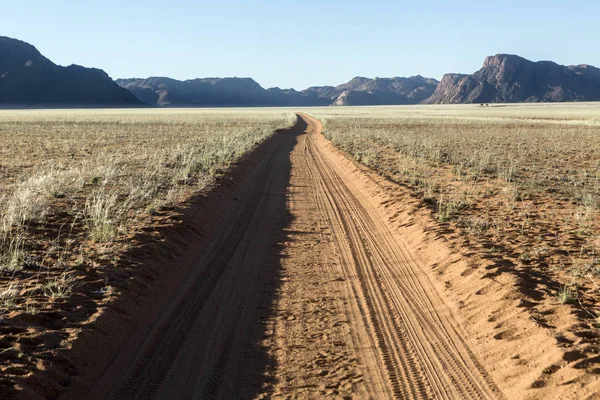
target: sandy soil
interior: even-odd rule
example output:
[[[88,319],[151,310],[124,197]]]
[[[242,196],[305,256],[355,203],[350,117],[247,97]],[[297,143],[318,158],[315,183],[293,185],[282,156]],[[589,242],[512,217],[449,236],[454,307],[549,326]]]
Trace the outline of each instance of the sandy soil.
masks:
[[[312,251],[306,251],[306,239],[291,240],[285,248],[284,268],[297,276],[283,287],[288,306],[286,311],[295,317],[291,323],[285,320],[275,324],[275,347],[285,349],[277,353],[280,379],[275,389],[287,394],[298,394],[297,388],[307,386],[320,394],[354,395],[360,398],[497,398],[498,390],[469,350],[448,308],[421,270],[420,260],[397,237],[384,215],[379,211],[380,201],[366,194],[354,170],[328,144],[318,133],[321,129],[317,121],[308,118],[308,134],[300,136],[297,151],[292,154],[290,209],[295,217],[291,227],[294,232],[311,232],[315,238],[309,241]],[[305,276],[298,270],[297,265],[308,266]],[[340,366],[347,371],[335,376]]]
[[[98,319],[101,332],[75,343],[70,360],[75,376],[61,398],[127,399],[220,398],[412,398],[416,399],[557,398],[593,398],[599,381],[567,366],[566,350],[522,309],[509,278],[495,279],[473,264],[473,260],[451,247],[432,227],[432,221],[402,189],[356,163],[334,148],[320,133],[320,122],[303,115],[295,130],[280,133],[258,149],[234,181],[197,210],[196,220],[203,228],[180,238],[183,256],[172,259],[172,274],[163,274],[146,293],[120,312],[127,317]]]

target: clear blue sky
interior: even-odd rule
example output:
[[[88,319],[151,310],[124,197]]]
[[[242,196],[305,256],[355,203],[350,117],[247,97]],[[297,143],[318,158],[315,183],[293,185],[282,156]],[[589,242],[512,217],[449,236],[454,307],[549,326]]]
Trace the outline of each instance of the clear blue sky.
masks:
[[[24,2],[0,0],[0,35],[18,38],[34,45],[47,57],[60,65],[77,64],[104,69],[112,78],[165,76],[181,79],[215,76],[235,76],[252,77],[264,86],[303,89],[311,85],[340,84],[355,76],[380,77],[422,75],[439,79],[446,72],[471,73],[480,68],[485,56],[500,53],[514,53],[533,60],[551,60],[564,64],[585,63],[600,66],[600,54],[598,50],[600,2],[596,0],[534,0],[390,1],[377,0],[363,1],[348,0],[266,1],[219,0],[211,1],[174,0],[111,0],[97,1],[31,0]]]

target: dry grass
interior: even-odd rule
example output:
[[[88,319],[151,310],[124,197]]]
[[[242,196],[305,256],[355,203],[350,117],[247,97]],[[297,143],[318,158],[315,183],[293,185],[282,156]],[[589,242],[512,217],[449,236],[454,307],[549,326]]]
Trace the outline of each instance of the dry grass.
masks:
[[[120,110],[58,111],[0,111],[0,272],[4,277],[0,282],[3,300],[0,304],[0,316],[10,309],[32,307],[26,296],[12,296],[17,281],[21,292],[36,295],[67,297],[73,288],[67,282],[74,264],[85,258],[86,264],[94,264],[95,258],[110,259],[112,245],[130,236],[139,218],[175,204],[187,195],[205,190],[239,158],[278,129],[290,126],[295,120],[294,113],[282,110]],[[25,266],[40,272],[23,284],[14,275]]]
[[[353,154],[365,164],[377,167],[384,155],[382,151],[389,150],[408,158],[396,166],[407,176],[419,177],[421,167],[444,165],[451,165],[456,175],[467,181],[477,181],[481,179],[498,178],[508,183],[515,181],[522,187],[535,191],[558,191],[568,199],[592,206],[597,205],[600,186],[600,166],[598,162],[600,121],[590,109],[589,119],[561,119],[545,108],[535,118],[522,115],[523,109],[502,108],[502,115],[492,116],[487,108],[480,111],[473,107],[450,108],[444,116],[435,108],[430,109],[432,115],[425,115],[422,109],[416,114],[405,113],[391,114],[389,109],[382,108],[382,115],[378,115],[379,108],[371,108],[361,114],[333,116],[323,113],[323,117],[327,134],[339,146]],[[534,107],[524,107],[528,110]]]
[[[177,231],[176,226],[183,222],[187,200],[207,192],[233,163],[278,129],[291,126],[297,120],[291,110],[152,110],[0,111],[0,344],[1,398],[13,398],[15,387],[34,371],[53,371],[50,380],[58,386],[65,382],[58,371],[57,352],[72,345],[81,330],[95,319],[103,309],[113,307],[123,290],[134,291],[153,273],[145,264],[156,258],[165,232]]]
[[[582,104],[550,105],[546,104],[484,107],[466,105],[454,106],[382,107],[311,109],[307,111],[323,121],[325,135],[359,161],[414,190],[415,194],[431,207],[435,217],[447,231],[461,233],[448,235],[453,239],[494,259],[500,267],[496,273],[509,270],[521,277],[523,284],[521,290],[537,302],[542,298],[552,301],[564,295],[564,287],[578,286],[578,300],[598,312],[599,291],[594,280],[600,278],[598,259],[600,251],[600,219],[598,215],[600,200],[600,105],[595,103]]]

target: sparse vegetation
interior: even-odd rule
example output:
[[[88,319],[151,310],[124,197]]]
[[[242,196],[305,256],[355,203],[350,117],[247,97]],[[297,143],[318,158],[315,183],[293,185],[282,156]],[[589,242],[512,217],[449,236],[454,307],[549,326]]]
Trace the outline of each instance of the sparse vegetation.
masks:
[[[45,221],[55,199],[69,198],[67,203],[86,204],[81,209],[92,238],[104,240],[113,236],[123,217],[143,207],[157,207],[187,190],[200,190],[208,185],[234,161],[276,129],[292,123],[292,113],[229,113],[180,111],[176,112],[78,112],[72,113],[57,111],[40,113],[24,112],[3,113],[0,117],[0,135],[2,139],[2,169],[7,172],[1,177],[3,188],[0,199],[0,213],[2,231],[5,237],[33,222]],[[86,202],[76,201],[78,196],[85,196]]]
[[[558,283],[563,288],[556,296],[561,303],[572,303],[575,295],[598,312],[599,293],[589,277],[591,270],[585,266],[594,264],[600,250],[599,236],[600,222],[598,211],[600,183],[600,107],[595,104],[575,104],[551,106],[537,104],[482,108],[477,106],[381,107],[330,109],[316,109],[309,112],[323,121],[325,135],[339,147],[363,163],[407,187],[430,208],[436,221],[465,233],[454,238],[464,246],[481,250],[480,254],[493,254],[506,265],[514,265]],[[557,292],[548,287],[547,293]],[[501,252],[489,250],[502,248]],[[574,284],[579,288],[573,293]]]
[[[78,289],[76,281],[90,269],[101,276],[102,268],[117,263],[119,253],[140,227],[152,223],[151,217],[166,208],[175,206],[187,197],[205,190],[237,160],[278,129],[291,126],[295,120],[294,113],[283,110],[128,110],[58,111],[2,111],[0,117],[0,316],[12,309],[34,314],[44,309],[46,298],[60,299],[70,296]]]

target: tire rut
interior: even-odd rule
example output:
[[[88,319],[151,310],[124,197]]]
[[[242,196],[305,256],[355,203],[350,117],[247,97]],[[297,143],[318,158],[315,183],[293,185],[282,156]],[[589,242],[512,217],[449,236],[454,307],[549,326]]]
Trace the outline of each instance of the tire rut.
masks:
[[[414,259],[393,233],[375,206],[362,191],[353,184],[354,179],[336,163],[331,151],[325,151],[318,122],[306,116],[309,126],[308,151],[314,164],[311,168],[311,175],[316,179],[320,189],[322,208],[326,210],[347,273],[358,276],[356,283],[360,297],[368,314],[372,331],[377,338],[379,351],[395,396],[403,398],[470,398],[477,399],[501,397],[498,390],[475,359],[457,330],[452,320],[438,310],[447,308],[426,281]]]
[[[235,206],[221,212],[216,229],[208,231],[195,255],[186,261],[186,280],[165,296],[149,316],[141,319],[129,340],[88,393],[88,398],[108,399],[239,398],[311,398],[494,399],[503,397],[469,348],[451,312],[423,272],[424,266],[387,220],[376,201],[361,184],[361,177],[321,134],[321,123],[307,115],[299,115],[295,130],[278,133],[235,189]]]
[[[152,309],[153,316],[143,316],[121,351],[87,394],[87,398],[127,399],[226,398],[238,397],[237,393],[243,390],[251,392],[249,385],[236,385],[236,379],[244,368],[259,371],[271,362],[261,353],[257,352],[250,336],[260,333],[260,325],[256,321],[261,308],[269,309],[273,292],[265,286],[277,277],[278,260],[273,257],[285,224],[285,194],[290,169],[289,154],[295,145],[297,133],[303,132],[303,122],[299,119],[295,129],[277,133],[256,163],[248,172],[243,182],[236,183],[232,193],[234,207],[225,211],[216,223],[217,230],[205,232],[206,238],[196,238],[204,247],[197,249],[191,248],[190,258],[185,260],[187,273],[184,281],[174,287],[174,292],[166,293],[159,309]],[[258,353],[257,358],[243,359],[248,352]]]

